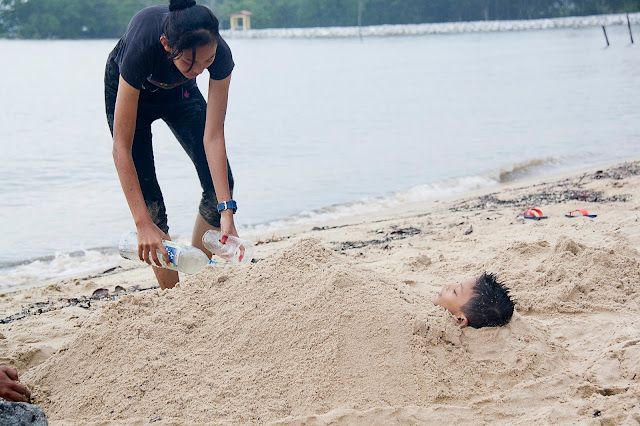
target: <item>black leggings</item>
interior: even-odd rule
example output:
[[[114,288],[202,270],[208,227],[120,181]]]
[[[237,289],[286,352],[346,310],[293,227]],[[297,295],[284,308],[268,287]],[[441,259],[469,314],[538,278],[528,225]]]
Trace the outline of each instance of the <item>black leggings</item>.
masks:
[[[147,209],[153,221],[159,228],[168,233],[167,215],[162,193],[157,180],[153,155],[151,125],[154,120],[161,119],[167,124],[195,166],[203,191],[198,213],[211,225],[220,228],[220,215],[217,210],[217,200],[204,149],[203,139],[207,105],[194,80],[192,80],[182,86],[168,90],[162,89],[152,92],[141,90],[138,104],[136,126],[132,150],[133,160]],[[106,115],[110,130],[113,136],[114,111],[119,79],[119,70],[115,63],[108,61],[105,72],[105,95]],[[227,162],[229,185],[232,193],[234,184],[231,168]]]

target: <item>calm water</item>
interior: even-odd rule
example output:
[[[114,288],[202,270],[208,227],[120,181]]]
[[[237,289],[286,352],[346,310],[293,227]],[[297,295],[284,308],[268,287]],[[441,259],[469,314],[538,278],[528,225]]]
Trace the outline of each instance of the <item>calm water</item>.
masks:
[[[533,175],[640,156],[639,45],[630,45],[625,26],[607,28],[612,46],[605,50],[601,28],[584,29],[525,32],[357,39],[277,39],[229,40],[236,63],[232,81],[226,131],[229,156],[236,179],[237,224],[246,235],[291,221],[315,222],[323,218],[377,208],[400,198],[422,199],[495,183],[499,172],[529,161],[544,160],[545,166],[525,170]],[[0,141],[3,157],[0,215],[5,250],[0,253],[0,287],[32,283],[114,266],[119,261],[113,250],[122,232],[134,227],[111,159],[111,141],[104,114],[102,78],[106,56],[117,41],[0,41],[5,66],[0,67]],[[174,238],[189,240],[201,190],[191,164],[163,122],[153,127],[157,167]],[[199,84],[205,92],[208,76],[200,76]]]

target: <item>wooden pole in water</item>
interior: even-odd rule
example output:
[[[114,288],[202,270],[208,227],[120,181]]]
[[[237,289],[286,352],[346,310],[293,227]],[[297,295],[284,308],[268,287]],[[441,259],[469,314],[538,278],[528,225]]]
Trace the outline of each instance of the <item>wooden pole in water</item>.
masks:
[[[361,25],[362,5],[362,0],[359,0],[358,3],[358,14],[357,18],[358,32],[361,43],[363,41],[362,36],[361,29]]]
[[[627,20],[628,28],[630,36],[631,44],[634,44],[634,40],[633,38],[631,26],[629,16],[629,14],[627,14]]]
[[[608,38],[606,31],[606,29],[604,25],[602,27],[606,42],[607,46],[608,48],[610,44]]]

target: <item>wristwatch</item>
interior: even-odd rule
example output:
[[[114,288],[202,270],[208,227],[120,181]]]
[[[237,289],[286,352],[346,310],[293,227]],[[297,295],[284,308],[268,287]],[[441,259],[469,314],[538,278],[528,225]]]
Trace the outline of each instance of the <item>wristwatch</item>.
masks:
[[[237,210],[237,205],[236,201],[232,200],[231,200],[217,204],[217,210],[219,213],[223,211],[228,209],[232,210],[234,214]]]

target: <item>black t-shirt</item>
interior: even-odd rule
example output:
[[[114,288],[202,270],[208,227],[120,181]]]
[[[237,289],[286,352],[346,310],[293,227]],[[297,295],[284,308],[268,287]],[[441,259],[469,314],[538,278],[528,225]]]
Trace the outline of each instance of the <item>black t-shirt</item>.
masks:
[[[127,83],[139,90],[158,90],[155,88],[171,89],[190,81],[176,67],[161,43],[160,38],[163,33],[164,22],[169,13],[168,5],[160,5],[145,8],[136,14],[130,21],[124,34],[110,54],[108,59],[113,61],[118,65],[120,74]],[[218,42],[216,54],[214,61],[208,68],[211,79],[221,80],[229,76],[234,67],[232,55],[227,43],[220,37]]]

